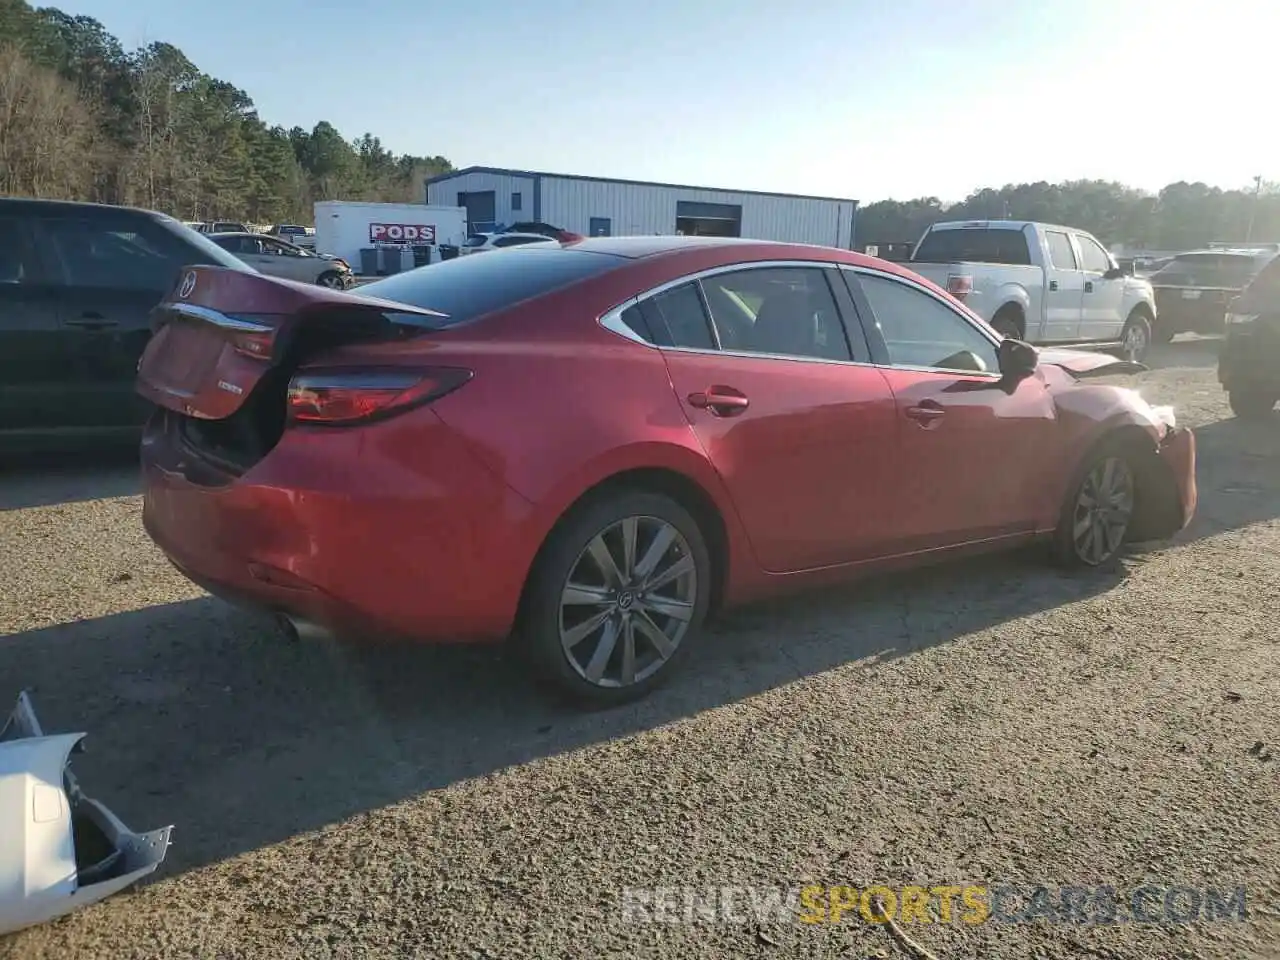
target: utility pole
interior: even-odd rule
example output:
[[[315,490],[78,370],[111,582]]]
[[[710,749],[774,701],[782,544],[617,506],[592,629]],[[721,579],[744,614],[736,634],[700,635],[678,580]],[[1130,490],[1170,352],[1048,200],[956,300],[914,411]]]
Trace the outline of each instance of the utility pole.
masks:
[[[1245,240],[1247,242],[1251,241],[1256,219],[1256,215],[1260,200],[1260,194],[1263,177],[1259,175],[1255,177],[1255,190],[1250,209],[1250,216]]]

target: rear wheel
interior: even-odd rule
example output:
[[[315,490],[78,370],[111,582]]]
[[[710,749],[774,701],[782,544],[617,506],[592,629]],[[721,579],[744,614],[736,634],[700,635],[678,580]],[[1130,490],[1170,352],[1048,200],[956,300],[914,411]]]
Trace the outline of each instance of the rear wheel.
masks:
[[[1241,419],[1259,419],[1269,415],[1277,402],[1277,395],[1273,392],[1256,389],[1236,389],[1229,392],[1228,397],[1230,406],[1235,416]]]
[[[1016,307],[1005,306],[999,309],[993,318],[991,326],[1005,339],[1022,339],[1025,334],[1022,312]]]
[[[1108,568],[1118,562],[1135,515],[1137,503],[1137,475],[1131,455],[1122,445],[1109,443],[1099,448],[1086,462],[1065,501],[1054,540],[1054,554],[1059,563],[1070,568]]]
[[[682,506],[666,496],[640,491],[615,492],[578,507],[554,531],[535,564],[526,593],[519,630],[521,645],[540,674],[578,701],[607,707],[639,698],[667,680],[685,659],[706,615],[712,579],[710,555],[704,537],[696,522]]]

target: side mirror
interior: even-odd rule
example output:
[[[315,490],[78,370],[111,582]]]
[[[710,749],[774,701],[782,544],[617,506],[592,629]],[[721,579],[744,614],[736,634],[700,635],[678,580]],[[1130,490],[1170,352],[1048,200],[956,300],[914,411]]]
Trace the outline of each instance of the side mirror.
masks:
[[[1103,273],[1103,280],[1113,280],[1128,276],[1133,276],[1134,270],[1132,263],[1120,266],[1114,267]]]
[[[1015,339],[1005,339],[999,344],[998,357],[1000,372],[1006,379],[1021,380],[1032,375],[1036,370],[1038,363],[1038,353],[1031,344]]]

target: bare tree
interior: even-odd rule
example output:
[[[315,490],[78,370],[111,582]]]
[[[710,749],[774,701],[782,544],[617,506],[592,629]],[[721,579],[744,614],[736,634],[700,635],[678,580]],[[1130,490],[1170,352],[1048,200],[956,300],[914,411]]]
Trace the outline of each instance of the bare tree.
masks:
[[[93,140],[95,121],[79,98],[75,86],[51,71],[34,65],[15,47],[0,48],[0,192],[59,198],[79,197],[83,192],[87,169],[85,161]]]

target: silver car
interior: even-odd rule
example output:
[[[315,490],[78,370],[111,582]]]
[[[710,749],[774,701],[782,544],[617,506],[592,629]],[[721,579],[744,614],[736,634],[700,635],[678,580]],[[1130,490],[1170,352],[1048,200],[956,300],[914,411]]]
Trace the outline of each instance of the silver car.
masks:
[[[274,237],[248,232],[210,234],[210,240],[264,274],[339,289],[347,289],[353,285],[354,277],[349,265],[339,258],[321,255]]]

